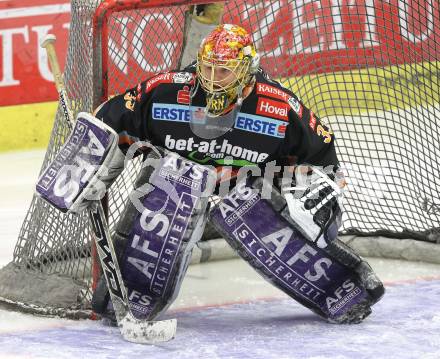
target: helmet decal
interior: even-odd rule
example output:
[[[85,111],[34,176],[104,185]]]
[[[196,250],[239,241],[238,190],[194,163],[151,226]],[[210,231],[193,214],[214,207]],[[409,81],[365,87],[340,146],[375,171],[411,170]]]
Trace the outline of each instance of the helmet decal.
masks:
[[[243,28],[239,26],[230,24],[223,24],[218,26],[203,40],[198,53],[197,60],[197,76],[201,86],[205,91],[207,95],[207,109],[211,115],[218,115],[229,109],[234,102],[241,98],[243,88],[251,82],[259,66],[259,57],[253,43],[251,35]]]
[[[250,34],[248,34],[246,30],[239,26],[228,24],[220,25],[206,37],[202,43],[201,50],[201,55],[207,59],[214,60],[232,60],[243,59],[244,56],[255,56],[256,52]]]

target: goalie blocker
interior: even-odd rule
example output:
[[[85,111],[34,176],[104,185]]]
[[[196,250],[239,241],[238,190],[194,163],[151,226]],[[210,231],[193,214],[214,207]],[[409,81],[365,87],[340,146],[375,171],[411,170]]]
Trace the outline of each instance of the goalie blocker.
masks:
[[[118,147],[118,136],[114,130],[90,114],[81,111],[77,117],[74,128],[55,158],[41,174],[36,186],[36,193],[60,211],[79,213],[89,206],[90,202],[102,199],[107,189],[114,179],[122,172],[124,165],[124,155]]]
[[[358,323],[371,313],[370,307],[382,297],[384,290],[382,283],[375,275],[370,266],[350,249],[336,238],[321,249],[317,243],[306,238],[291,217],[286,201],[276,188],[271,189],[271,199],[263,199],[259,190],[268,185],[261,177],[252,183],[249,179],[240,181],[234,189],[210,211],[209,217],[215,227],[244,260],[245,259],[260,275],[294,299],[324,318],[335,323]]]

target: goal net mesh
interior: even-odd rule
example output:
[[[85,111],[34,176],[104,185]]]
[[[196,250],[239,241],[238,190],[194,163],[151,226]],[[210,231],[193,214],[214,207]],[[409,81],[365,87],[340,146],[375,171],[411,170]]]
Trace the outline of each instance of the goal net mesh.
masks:
[[[307,1],[283,0],[279,1],[231,1],[226,3],[221,22],[240,24],[251,32],[262,58],[261,65],[270,75],[295,92],[336,134],[338,154],[348,182],[344,203],[344,214],[341,234],[384,235],[434,243],[440,242],[440,175],[438,158],[440,138],[437,121],[440,116],[439,96],[440,22],[438,1],[420,0]],[[151,75],[180,67],[186,27],[190,19],[186,14],[192,1],[114,1],[72,0],[70,34],[64,77],[73,114],[83,111],[91,112],[104,99],[134,86]],[[92,239],[87,215],[62,214],[34,195],[22,226],[11,263],[0,271],[0,296],[7,302],[40,313],[76,316],[89,315],[91,293]],[[108,191],[108,219],[111,230],[121,215],[128,194],[136,178],[139,163],[133,161]],[[42,169],[53,159],[69,132],[59,107]]]

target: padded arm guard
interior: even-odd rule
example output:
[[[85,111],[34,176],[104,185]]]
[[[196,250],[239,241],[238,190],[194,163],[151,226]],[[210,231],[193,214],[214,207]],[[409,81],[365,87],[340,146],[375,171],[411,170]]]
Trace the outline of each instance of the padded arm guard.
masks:
[[[38,181],[36,187],[37,194],[62,212],[81,212],[92,201],[101,199],[112,182],[123,171],[124,156],[118,147],[118,136],[114,130],[88,113],[79,113],[73,130],[56,157],[43,172]]]
[[[338,250],[334,244],[328,246],[332,251],[323,250],[309,240],[285,218],[290,218],[285,200],[274,187],[270,199],[261,199],[260,190],[265,182],[260,178],[251,185],[243,181],[237,184],[236,188],[210,211],[210,219],[215,227],[225,238],[230,245],[260,274],[267,280],[293,298],[329,321],[340,323],[357,323],[370,314],[370,306],[381,298],[383,291],[382,283],[378,280],[374,283],[370,280],[364,283],[365,273],[360,274],[357,270],[363,262],[358,256],[354,255],[354,262],[349,260],[345,250]]]

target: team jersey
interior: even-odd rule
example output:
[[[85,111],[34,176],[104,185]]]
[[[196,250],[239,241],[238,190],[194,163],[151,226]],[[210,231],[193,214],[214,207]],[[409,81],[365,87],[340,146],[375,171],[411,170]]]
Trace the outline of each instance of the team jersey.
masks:
[[[300,101],[297,96],[277,82],[270,79],[268,75],[261,69],[257,72],[252,92],[245,98],[230,130],[217,138],[208,140],[195,135],[190,128],[190,99],[192,108],[202,112],[206,104],[205,94],[201,88],[195,88],[197,82],[194,66],[190,66],[182,71],[170,72],[159,74],[116,96],[111,99],[100,108],[96,115],[119,133],[119,142],[121,149],[125,150],[134,142],[141,140],[148,140],[154,145],[161,146],[199,163],[217,167],[227,165],[237,168],[248,165],[256,165],[262,167],[266,163],[273,161],[280,165],[304,164],[325,166],[338,164],[335,148],[335,139],[331,130],[320,122],[319,118]]]

